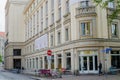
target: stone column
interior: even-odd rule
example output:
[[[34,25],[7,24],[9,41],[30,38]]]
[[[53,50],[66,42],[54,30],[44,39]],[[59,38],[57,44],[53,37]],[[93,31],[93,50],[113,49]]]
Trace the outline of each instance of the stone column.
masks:
[[[58,66],[57,54],[54,54],[54,67],[55,69],[59,67]]]
[[[45,58],[44,57],[46,56],[42,56],[42,60],[43,64],[42,62],[43,68],[44,70],[45,68]]]
[[[34,70],[36,70],[36,56],[34,59]]]
[[[71,51],[71,72],[74,72],[75,70],[75,58],[74,49],[69,50]]]
[[[79,70],[79,55],[76,50],[75,48],[74,53],[74,64],[75,70]]]
[[[40,56],[38,56],[38,71],[40,68]]]
[[[48,69],[51,69],[51,56],[47,56],[48,60],[47,58],[48,64]]]
[[[62,56],[61,60],[62,58],[62,68],[66,68],[66,57],[64,51],[61,51]]]

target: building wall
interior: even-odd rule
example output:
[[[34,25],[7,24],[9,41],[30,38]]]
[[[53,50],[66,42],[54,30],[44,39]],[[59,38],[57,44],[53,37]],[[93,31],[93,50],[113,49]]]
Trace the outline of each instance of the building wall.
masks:
[[[120,28],[118,27],[117,35],[112,31],[112,27],[119,26],[119,23],[120,24],[118,19],[115,19],[112,24],[108,23],[107,15],[111,14],[110,13],[110,9],[102,9],[98,6],[96,7],[94,3],[90,0],[88,6],[84,7],[82,6],[82,2],[80,3],[81,0],[76,0],[77,3],[71,4],[67,3],[67,1],[73,1],[71,0],[55,0],[52,2],[50,2],[54,0],[30,0],[29,1],[24,10],[23,9],[24,23],[25,27],[23,28],[25,32],[20,41],[25,42],[21,44],[22,52],[22,67],[24,67],[26,73],[34,73],[35,70],[44,69],[53,69],[60,68],[58,69],[64,68],[71,72],[75,72],[74,71],[79,69],[80,73],[86,72],[84,73],[98,73],[98,71],[97,67],[99,62],[102,62],[103,66],[103,71],[108,71],[111,66],[111,62],[112,56],[111,58],[112,53],[106,54],[105,52],[101,52],[107,48],[112,48],[112,50],[116,50],[119,51],[119,39],[120,37],[119,32]],[[43,47],[43,45],[41,49],[41,47],[44,43],[42,36],[46,35],[46,33],[48,37],[47,42],[48,40],[48,46]],[[16,44],[18,45],[20,43],[11,43],[12,45],[13,46],[9,45],[8,46],[5,50],[9,52],[9,47],[14,48]],[[39,49],[36,49],[36,40],[38,39],[41,38],[42,40],[39,44]],[[83,67],[85,62],[83,61],[87,61],[87,66],[88,70],[86,71],[82,68],[79,66]],[[49,48],[52,52],[52,57],[48,57],[47,54],[47,50],[49,50]],[[91,66],[89,66],[90,62],[91,58],[92,59],[94,64],[92,65],[94,70],[90,70]],[[22,36],[20,35],[16,35],[14,39],[14,41],[17,36]],[[12,33],[8,34],[8,36],[13,34]],[[12,18],[7,17],[10,19]],[[60,3],[58,2],[61,1]]]
[[[55,0],[54,5],[54,9],[52,9],[53,2],[45,0],[42,0],[39,2],[31,0],[24,10],[24,14],[26,26],[25,32],[26,30],[26,36],[25,52],[26,56],[25,57],[26,61],[26,65],[23,67],[26,67],[26,71],[30,72],[39,69],[52,68],[52,67],[49,62],[47,67],[44,65],[47,63],[45,59],[46,54],[48,49],[51,49],[54,56],[54,69],[58,67],[59,63],[57,59],[58,59],[58,54],[62,54],[61,61],[61,68],[67,68],[67,64],[66,61],[67,57],[67,53],[71,54],[70,59],[71,57],[71,71],[74,72],[74,71],[79,69],[79,65],[80,61],[79,60],[79,56],[89,56],[95,56],[97,55],[97,63],[102,62],[104,71],[108,71],[109,67],[111,66],[111,56],[102,52],[101,51],[109,47],[110,47],[114,50],[116,50],[118,45],[120,44],[116,44],[116,41],[118,41],[120,37],[118,34],[117,39],[111,36],[111,24],[109,25],[107,17],[109,9],[108,10],[104,9],[102,9],[98,6],[96,7],[94,3],[91,1],[89,2],[89,6],[85,8],[82,8],[81,5],[80,1],[75,1],[78,2],[71,5],[69,5],[69,11],[67,12],[68,9],[66,8],[67,4],[65,4],[67,0],[61,0],[61,5],[59,5],[59,0]],[[48,36],[48,47],[46,47],[42,49],[36,50],[35,47],[35,40],[45,34],[49,35]],[[81,23],[91,22],[90,23],[90,34],[88,35],[82,35],[82,32]],[[66,35],[65,31],[67,27],[68,29],[69,34],[69,38],[66,42]],[[59,45],[57,41],[58,39],[58,32],[62,33],[61,34],[61,39],[60,37],[61,42]],[[53,41],[53,46],[51,46],[51,36],[52,34],[54,38]],[[59,10],[61,7],[61,19],[59,16]],[[48,8],[47,6],[48,11],[46,11],[46,2],[48,2]],[[86,55],[85,51],[91,52],[93,52]],[[37,64],[36,58],[38,58],[39,62]],[[54,14],[54,19],[52,19],[52,14]],[[110,58],[106,59],[105,57],[110,57]],[[96,54],[92,54],[92,53],[97,52],[96,53]],[[73,0],[70,0],[70,3],[72,2],[71,1]],[[48,19],[48,23],[47,21],[46,19]],[[46,23],[48,24],[46,27]],[[119,26],[118,29],[120,29]],[[96,69],[95,74],[97,70]],[[85,54],[83,55],[80,54]]]
[[[15,56],[13,54],[13,50],[16,49],[21,49],[21,53],[22,51],[21,55],[23,54],[23,47],[20,47],[24,45],[25,39],[25,32],[24,21],[23,12],[24,8],[27,3],[28,0],[18,0],[20,1],[16,0],[7,0],[7,2],[5,8],[5,16],[6,20],[5,22],[6,26],[5,24],[6,38],[6,43],[5,54],[6,52],[5,57],[5,68],[8,69],[13,69],[13,59],[17,58],[20,59],[21,59],[22,56]]]

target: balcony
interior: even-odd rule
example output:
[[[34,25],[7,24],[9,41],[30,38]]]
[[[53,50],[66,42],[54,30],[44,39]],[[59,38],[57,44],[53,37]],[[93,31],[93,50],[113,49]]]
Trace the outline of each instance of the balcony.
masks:
[[[85,7],[82,7],[76,8],[76,18],[83,17],[96,16],[96,10],[95,6],[89,6]]]

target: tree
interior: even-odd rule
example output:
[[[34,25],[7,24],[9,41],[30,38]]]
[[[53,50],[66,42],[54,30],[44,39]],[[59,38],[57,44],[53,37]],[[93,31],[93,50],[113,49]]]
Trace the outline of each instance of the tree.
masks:
[[[0,64],[2,61],[2,56],[0,54]]]
[[[115,7],[111,15],[108,16],[110,22],[114,19],[118,18],[118,16],[120,13],[120,0],[94,0],[94,1],[97,5],[101,5],[99,6],[103,8],[108,8],[108,4],[111,2],[112,4],[112,1],[115,5]]]

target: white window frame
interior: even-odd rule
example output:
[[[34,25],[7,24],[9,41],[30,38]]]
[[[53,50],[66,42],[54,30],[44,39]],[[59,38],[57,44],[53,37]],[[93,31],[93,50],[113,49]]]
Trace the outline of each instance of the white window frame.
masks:
[[[118,23],[112,23],[111,26],[111,33],[112,37],[118,37]],[[116,35],[113,34],[113,24],[115,28],[116,27],[115,29],[114,27],[114,29],[116,32],[115,31]],[[115,25],[116,25],[117,26],[115,26]]]
[[[90,21],[81,21],[79,24],[80,28],[80,32],[79,30],[80,33],[80,36],[92,36],[92,22]],[[86,30],[87,28],[86,22],[87,24],[88,22],[90,27],[89,30],[90,28],[89,35]],[[83,34],[82,23],[85,23],[85,34]]]

